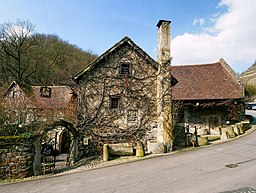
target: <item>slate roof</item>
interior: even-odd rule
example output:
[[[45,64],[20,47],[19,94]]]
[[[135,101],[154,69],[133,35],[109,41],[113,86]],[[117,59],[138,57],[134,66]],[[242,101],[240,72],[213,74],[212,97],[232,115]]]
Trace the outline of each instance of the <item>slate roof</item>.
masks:
[[[223,66],[222,62],[223,58],[218,62],[209,64],[193,65],[188,65],[172,66],[172,75],[179,81],[173,88],[173,100],[200,100],[223,99],[238,99],[244,97],[243,92],[243,87],[236,79],[228,69]]]

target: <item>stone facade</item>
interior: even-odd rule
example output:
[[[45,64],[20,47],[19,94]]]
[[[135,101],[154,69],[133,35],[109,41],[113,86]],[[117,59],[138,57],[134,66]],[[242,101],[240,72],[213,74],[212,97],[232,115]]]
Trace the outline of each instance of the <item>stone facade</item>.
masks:
[[[189,132],[194,133],[195,131],[195,126],[197,129],[198,135],[210,134],[213,135],[220,135],[220,127],[221,127],[226,124],[227,120],[226,115],[227,117],[227,113],[226,109],[213,107],[208,107],[210,108],[184,108],[184,112],[185,126],[189,126]]]
[[[143,141],[145,144],[147,140],[156,140],[157,132],[157,117],[156,94],[156,86],[157,68],[148,61],[128,43],[132,41],[127,37],[117,50],[113,52],[105,59],[91,67],[79,85],[79,96],[78,105],[79,109],[78,122],[84,135],[94,142],[96,146],[101,146],[105,143],[131,143],[136,144],[137,141]],[[127,74],[122,74],[122,68],[125,64],[129,65]]]
[[[3,154],[6,150],[15,156],[7,159],[1,160],[1,162],[4,166],[1,171],[2,178],[10,177],[17,178],[30,176],[34,174],[39,176],[41,173],[41,152],[42,144],[52,146],[55,153],[67,153],[69,158],[68,163],[71,164],[78,160],[78,141],[79,135],[74,126],[76,123],[76,118],[77,94],[68,86],[32,86],[30,92],[26,92],[14,81],[5,92],[3,102],[5,106],[6,112],[9,116],[6,120],[3,126],[7,128],[9,127],[16,128],[16,133],[10,133],[15,135],[19,135],[25,132],[40,134],[36,145],[29,141],[31,139],[19,139],[20,144],[15,141],[11,143],[4,143],[0,144],[0,148],[3,148]],[[8,138],[17,138],[17,136],[2,136],[3,139]],[[7,131],[6,133],[2,133],[2,135],[10,135]],[[17,166],[12,160],[17,161]],[[56,141],[55,140],[55,134],[57,134]],[[21,148],[23,144],[25,148]],[[4,153],[3,157],[7,157]],[[33,165],[33,159],[35,163]]]
[[[33,143],[35,139],[34,138],[30,138],[10,137],[9,136],[3,137],[3,135],[0,139],[0,177],[1,179],[10,178],[21,178],[28,177],[34,175],[33,164],[34,163],[35,147]]]
[[[174,101],[182,102],[183,110],[184,112],[183,129],[189,127],[191,133],[194,133],[196,126],[199,135],[204,134],[220,135],[220,128],[227,123],[227,121],[234,123],[235,122],[240,121],[240,116],[243,112],[243,107],[242,100],[244,96],[244,92],[243,85],[240,79],[228,64],[221,58],[218,62],[206,64],[172,66],[172,75],[179,81],[173,88],[172,92]]]

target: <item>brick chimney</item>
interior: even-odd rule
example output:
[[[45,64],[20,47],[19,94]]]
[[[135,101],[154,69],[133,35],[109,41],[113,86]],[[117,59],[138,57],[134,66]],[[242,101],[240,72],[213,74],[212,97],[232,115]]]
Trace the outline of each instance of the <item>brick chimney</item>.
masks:
[[[171,111],[171,99],[172,101],[171,92],[171,71],[170,66],[171,62],[170,41],[170,25],[171,21],[164,20],[160,20],[157,24],[158,30],[158,64],[157,87],[157,92],[158,126],[158,130],[157,139],[158,143],[161,143],[165,145],[172,145],[172,141],[169,139],[172,139],[172,128],[171,124],[172,120]]]

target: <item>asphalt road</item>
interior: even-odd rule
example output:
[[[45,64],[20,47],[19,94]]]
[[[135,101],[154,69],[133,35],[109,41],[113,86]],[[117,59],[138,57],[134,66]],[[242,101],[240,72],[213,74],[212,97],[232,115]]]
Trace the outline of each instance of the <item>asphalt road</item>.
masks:
[[[191,193],[246,192],[256,192],[256,131],[250,134],[228,142],[208,147],[196,148],[194,150],[177,153],[151,159],[115,166],[87,171],[61,176],[14,184],[0,186],[0,193],[72,193],[93,192],[97,193],[128,192],[132,193],[137,192],[156,193],[160,192]],[[228,164],[232,167],[227,167]]]

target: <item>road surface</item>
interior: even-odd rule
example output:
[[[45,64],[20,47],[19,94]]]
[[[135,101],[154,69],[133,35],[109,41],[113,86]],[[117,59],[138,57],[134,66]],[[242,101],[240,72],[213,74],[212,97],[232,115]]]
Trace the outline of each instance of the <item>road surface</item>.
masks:
[[[228,191],[235,192],[256,192],[256,131],[250,134],[228,142],[208,147],[196,148],[194,150],[177,153],[155,158],[126,164],[87,171],[50,178],[42,179],[14,184],[0,186],[0,193],[74,193],[93,192],[98,193],[129,192],[133,193],[137,192],[156,193],[160,192],[181,193],[215,193]],[[234,190],[241,189],[238,191]]]

